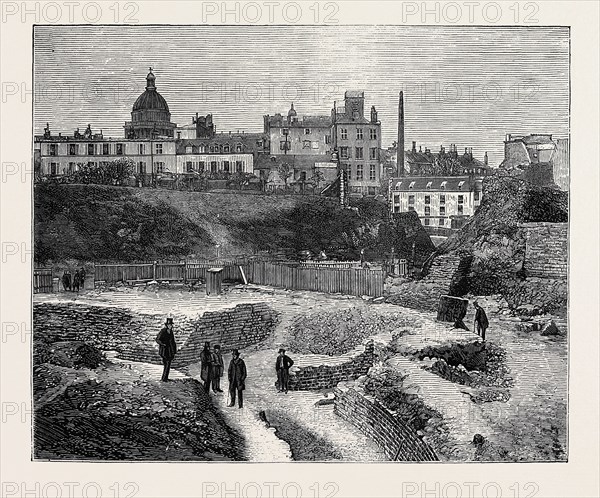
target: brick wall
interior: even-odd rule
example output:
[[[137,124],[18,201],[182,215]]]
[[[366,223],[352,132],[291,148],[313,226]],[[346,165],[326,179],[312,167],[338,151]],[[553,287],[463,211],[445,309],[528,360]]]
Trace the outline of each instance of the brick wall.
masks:
[[[374,348],[373,341],[369,341],[364,345],[360,346],[348,354],[324,359],[316,362],[300,358],[295,365],[290,369],[289,390],[316,390],[336,387],[339,382],[352,380],[366,374],[373,365],[374,357]]]
[[[367,436],[374,441],[384,450],[386,455],[390,460],[409,461],[437,461],[438,457],[430,446],[422,439],[416,433],[412,428],[405,425],[393,416],[395,415],[370,396],[364,394],[358,387],[351,383],[342,383],[335,388],[335,397],[334,412],[345,420],[353,424]]]
[[[398,305],[421,310],[430,311],[437,311],[440,295],[448,295],[452,279],[458,268],[460,263],[460,257],[453,255],[442,255],[436,257],[433,261],[426,277],[420,280],[410,281],[403,281],[399,279],[387,278],[385,285],[385,290],[390,295],[387,299],[387,301]]]
[[[113,350],[118,352],[118,357],[131,360],[160,364],[161,360],[154,339],[164,324],[164,314],[140,314],[124,308],[66,303],[36,303],[33,307],[34,338],[46,338],[51,341],[79,340],[90,343],[103,350]],[[199,354],[206,340],[214,344],[220,344],[224,353],[228,352],[235,348],[243,348],[266,339],[273,332],[278,320],[276,312],[263,303],[241,304],[233,308],[217,312],[207,312],[200,316],[192,317],[173,315],[175,337],[178,347],[178,353],[173,363],[174,366],[182,366],[199,361]]]
[[[548,278],[567,278],[568,266],[568,223],[548,223],[540,222],[538,223],[528,223],[520,224],[519,228],[524,231],[526,240],[526,249],[524,267],[528,276]]]

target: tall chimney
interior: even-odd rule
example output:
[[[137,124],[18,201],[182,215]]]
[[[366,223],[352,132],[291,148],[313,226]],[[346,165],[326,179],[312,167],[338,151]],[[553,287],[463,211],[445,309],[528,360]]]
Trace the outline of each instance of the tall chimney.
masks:
[[[484,165],[487,166],[488,166],[488,156],[487,152],[485,152],[484,157]]]
[[[398,175],[403,176],[405,171],[404,158],[404,112],[403,91],[400,91],[399,96],[398,126],[397,154],[397,171]]]

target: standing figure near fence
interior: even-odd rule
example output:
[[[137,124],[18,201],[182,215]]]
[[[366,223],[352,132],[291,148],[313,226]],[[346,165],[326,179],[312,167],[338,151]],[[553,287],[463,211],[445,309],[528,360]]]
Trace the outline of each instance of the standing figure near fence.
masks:
[[[279,349],[279,354],[277,358],[275,367],[277,374],[278,392],[288,392],[289,372],[290,367],[294,364],[293,360],[285,354],[285,349]]]
[[[221,351],[219,345],[215,345],[213,349],[212,358],[212,387],[214,392],[221,393],[223,392],[220,386],[220,380],[223,375],[224,371],[224,363]]]
[[[69,290],[70,292],[71,288],[71,275],[69,271],[65,270],[62,277],[62,282],[63,288],[65,291]]]
[[[204,383],[204,387],[206,392],[210,391],[213,370],[212,365],[212,354],[210,350],[210,342],[205,342],[204,348],[200,355],[201,365],[201,378]]]
[[[72,290],[75,292],[78,292],[80,287],[80,275],[79,270],[76,270],[73,276]]]
[[[489,325],[488,319],[484,310],[479,305],[475,300],[473,304],[476,310],[474,321],[474,328],[479,336],[485,341],[485,337],[486,331]]]
[[[227,406],[231,407],[235,406],[236,396],[237,393],[238,404],[239,408],[243,408],[243,390],[245,390],[245,382],[247,375],[246,366],[244,360],[240,358],[240,352],[235,348],[232,353],[232,359],[229,364],[228,373],[229,386],[230,402]]]
[[[83,290],[86,288],[84,287],[86,272],[85,274],[85,270],[82,266],[79,271],[79,281],[81,289]]]
[[[176,353],[176,345],[173,328],[173,318],[167,317],[165,325],[156,337],[156,341],[159,345],[159,353],[162,359],[164,367],[161,381],[166,382],[170,380],[168,378],[172,361]]]

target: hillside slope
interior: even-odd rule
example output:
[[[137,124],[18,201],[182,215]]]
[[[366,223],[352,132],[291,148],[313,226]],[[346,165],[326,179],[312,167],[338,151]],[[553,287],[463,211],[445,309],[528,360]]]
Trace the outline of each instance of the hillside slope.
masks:
[[[335,199],[315,196],[248,194],[232,192],[211,193],[89,185],[37,185],[34,192],[35,254],[36,263],[76,260],[82,262],[126,262],[184,258],[214,258],[219,245],[219,256],[248,255],[262,251],[297,253],[302,250],[325,251],[330,258],[358,259],[361,248],[369,251],[369,257],[381,257],[395,242],[388,230],[379,228],[388,223],[386,205],[371,199],[361,199],[353,202],[354,209],[342,209]],[[427,235],[425,242],[417,245],[431,251],[433,247]],[[406,230],[408,238],[418,236],[414,229]]]

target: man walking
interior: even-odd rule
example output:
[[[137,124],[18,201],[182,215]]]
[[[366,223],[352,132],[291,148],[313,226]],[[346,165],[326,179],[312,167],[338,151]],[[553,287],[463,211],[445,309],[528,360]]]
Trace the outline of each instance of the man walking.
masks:
[[[161,381],[165,382],[169,381],[168,377],[169,375],[171,363],[176,353],[176,346],[173,329],[173,318],[167,317],[165,325],[156,337],[156,341],[159,345],[159,353],[163,361],[164,368]]]
[[[224,363],[221,351],[220,350],[220,345],[215,345],[213,349],[212,358],[212,387],[214,392],[222,393],[223,392],[220,387],[220,379],[223,375],[224,371]]]
[[[212,362],[212,354],[210,350],[210,342],[205,342],[204,348],[202,352],[200,357],[201,361],[201,378],[204,382],[204,387],[207,394],[210,390],[211,382],[213,373]]]
[[[231,407],[235,406],[236,394],[237,394],[239,409],[243,408],[243,390],[245,390],[245,382],[247,375],[245,363],[240,357],[240,352],[235,348],[232,353],[232,359],[230,362],[228,371],[229,389],[231,400],[228,406]]]
[[[478,335],[485,341],[485,337],[486,329],[488,328],[489,324],[485,311],[479,305],[476,300],[473,304],[476,310],[474,321],[474,330],[476,330]]]
[[[279,349],[279,354],[277,358],[275,368],[276,368],[278,383],[278,392],[288,392],[289,372],[289,368],[294,364],[293,360],[285,354],[285,349]]]

